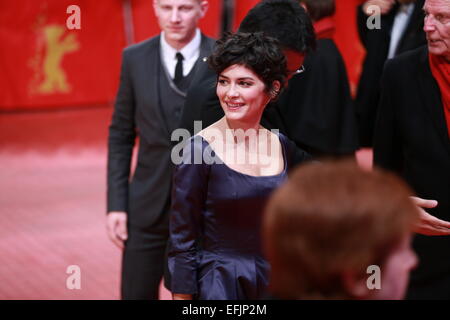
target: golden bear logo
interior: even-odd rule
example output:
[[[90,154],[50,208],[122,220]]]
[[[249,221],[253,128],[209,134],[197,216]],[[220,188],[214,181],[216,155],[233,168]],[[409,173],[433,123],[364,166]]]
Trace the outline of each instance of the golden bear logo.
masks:
[[[38,86],[36,91],[41,94],[62,93],[66,93],[71,91],[71,87],[67,80],[65,72],[61,66],[62,59],[67,54],[78,50],[80,46],[76,39],[75,34],[69,34],[63,38],[66,29],[62,26],[58,25],[47,25],[43,29],[45,52],[41,69],[39,73],[43,75],[43,80]]]

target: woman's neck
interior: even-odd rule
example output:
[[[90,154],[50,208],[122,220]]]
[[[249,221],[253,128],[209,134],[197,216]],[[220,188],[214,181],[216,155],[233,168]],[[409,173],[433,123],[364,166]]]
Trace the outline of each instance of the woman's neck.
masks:
[[[257,121],[251,122],[246,122],[236,121],[225,118],[224,119],[224,123],[225,129],[236,130],[242,130],[245,132],[252,130],[258,131],[261,127],[260,122],[260,117]]]

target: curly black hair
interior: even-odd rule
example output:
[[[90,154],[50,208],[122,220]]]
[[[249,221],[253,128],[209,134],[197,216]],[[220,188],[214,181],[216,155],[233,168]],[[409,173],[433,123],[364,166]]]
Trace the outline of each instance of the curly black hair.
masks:
[[[316,45],[316,41],[315,34],[311,19],[305,10],[300,4],[298,0],[264,0],[260,2],[249,11],[239,26],[239,32],[263,32],[267,35],[277,39],[283,49],[289,49],[305,54],[315,49]]]
[[[214,51],[208,60],[209,66],[219,75],[228,67],[234,65],[241,65],[250,69],[258,75],[265,85],[265,91],[270,94],[275,98],[284,86],[287,78],[287,67],[285,55],[281,49],[279,43],[276,39],[266,36],[263,32],[251,33],[243,33],[239,32],[234,34],[228,33],[221,39],[217,41]],[[281,86],[279,90],[274,90],[273,85],[274,81],[279,81]]]

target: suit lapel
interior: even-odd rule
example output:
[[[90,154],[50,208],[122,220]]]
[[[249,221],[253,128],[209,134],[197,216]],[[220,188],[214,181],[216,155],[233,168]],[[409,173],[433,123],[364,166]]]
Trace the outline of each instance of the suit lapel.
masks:
[[[206,37],[202,34],[202,39],[201,43],[200,54],[199,58],[200,58],[202,62],[204,58],[208,58],[211,53],[214,44],[213,40],[210,39]]]
[[[200,83],[204,76],[208,74],[208,71],[210,71],[208,66],[207,59],[211,53],[211,52],[213,45],[213,41],[206,37],[202,34],[202,38],[201,42],[200,51],[199,57],[196,63],[196,72],[194,76],[190,85],[190,87],[196,84]]]
[[[418,29],[418,21],[423,20],[423,8],[424,2],[423,0],[419,0],[415,2],[413,11],[410,17],[406,27],[400,40],[397,47],[397,54],[404,51],[403,47],[405,44],[409,39],[411,35],[413,35],[418,32],[417,27]],[[402,51],[399,50],[402,49]]]
[[[172,135],[169,129],[169,125],[165,115],[161,101],[160,92],[160,82],[159,75],[164,72],[161,59],[160,46],[160,36],[155,37],[153,45],[149,47],[143,67],[145,71],[145,77],[144,81],[147,81],[149,98],[151,102],[148,107],[154,109],[145,113],[147,120],[153,124],[156,120],[168,135],[169,138]],[[212,46],[213,48],[214,41],[202,35],[201,45],[199,58],[197,62],[198,66],[191,85],[200,81],[204,75],[208,73],[208,65],[204,58],[207,58],[210,54]],[[152,116],[156,114],[156,119]]]
[[[448,133],[441,97],[439,88],[431,72],[428,60],[428,50],[424,50],[422,56],[420,57],[419,70],[419,85],[421,92],[422,103],[427,109],[433,120],[434,125],[448,152],[450,153],[450,139]]]
[[[151,99],[151,102],[148,107],[154,109],[152,113],[149,109],[145,114],[150,122],[158,121],[162,127],[162,128],[170,137],[170,133],[168,125],[162,109],[162,106],[160,96],[160,81],[159,76],[163,70],[161,70],[160,45],[160,36],[158,36],[154,39],[154,43],[148,50],[147,57],[143,66],[145,70],[146,79],[148,79],[147,86],[149,93],[149,99]],[[157,119],[151,117],[154,113],[157,117]]]

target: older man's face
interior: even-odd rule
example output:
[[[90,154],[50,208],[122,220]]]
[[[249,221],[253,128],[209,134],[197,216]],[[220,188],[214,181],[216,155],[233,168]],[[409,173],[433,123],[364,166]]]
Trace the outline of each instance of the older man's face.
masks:
[[[424,7],[425,16],[424,27],[428,43],[428,48],[430,53],[435,55],[442,56],[450,63],[450,0],[426,0]]]

